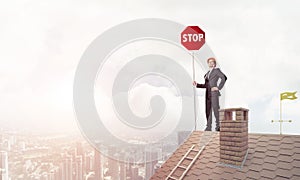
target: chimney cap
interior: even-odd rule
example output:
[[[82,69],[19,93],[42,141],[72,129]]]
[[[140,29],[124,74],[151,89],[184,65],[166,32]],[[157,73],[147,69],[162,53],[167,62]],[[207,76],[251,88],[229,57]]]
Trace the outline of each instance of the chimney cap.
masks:
[[[220,109],[219,112],[230,111],[241,111],[239,110],[245,111],[249,111],[249,109],[243,108],[239,107],[241,108],[232,108]]]

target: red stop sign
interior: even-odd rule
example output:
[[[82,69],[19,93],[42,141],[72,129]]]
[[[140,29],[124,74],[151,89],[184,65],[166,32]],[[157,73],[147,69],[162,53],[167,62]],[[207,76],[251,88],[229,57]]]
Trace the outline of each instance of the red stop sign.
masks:
[[[205,32],[202,30],[197,26],[188,26],[182,31],[181,36],[181,43],[186,49],[191,50],[198,50],[204,45],[205,41]]]

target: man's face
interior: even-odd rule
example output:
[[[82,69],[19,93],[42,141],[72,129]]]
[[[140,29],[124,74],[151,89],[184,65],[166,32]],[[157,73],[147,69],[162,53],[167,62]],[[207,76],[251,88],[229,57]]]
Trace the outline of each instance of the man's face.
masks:
[[[214,60],[209,60],[208,63],[209,68],[213,68],[215,65],[215,64]]]

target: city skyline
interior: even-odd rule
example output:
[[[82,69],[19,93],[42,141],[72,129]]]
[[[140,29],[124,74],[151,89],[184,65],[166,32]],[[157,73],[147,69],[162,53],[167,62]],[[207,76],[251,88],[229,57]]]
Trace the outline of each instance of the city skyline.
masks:
[[[134,147],[126,149],[122,147],[113,146],[102,148],[100,152],[79,135],[69,135],[61,136],[49,135],[33,136],[20,132],[0,131],[0,165],[2,180],[34,179],[47,180],[58,180],[62,179],[69,180],[77,180],[84,179],[88,180],[117,179],[123,180],[128,179],[136,180],[149,179],[156,171],[188,136],[191,132],[178,132],[176,138],[159,145],[153,146],[146,149],[138,149]]]

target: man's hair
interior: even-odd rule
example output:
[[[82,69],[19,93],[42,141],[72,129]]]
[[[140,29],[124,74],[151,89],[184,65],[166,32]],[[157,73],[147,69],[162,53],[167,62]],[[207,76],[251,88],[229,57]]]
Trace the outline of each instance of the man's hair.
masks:
[[[207,64],[210,60],[214,61],[215,67],[217,64],[216,59],[213,57],[211,57],[207,59]]]

